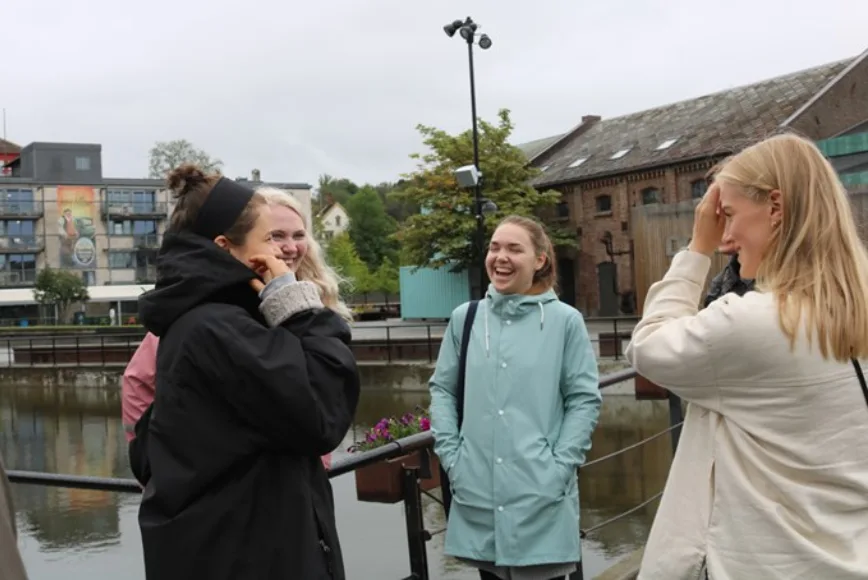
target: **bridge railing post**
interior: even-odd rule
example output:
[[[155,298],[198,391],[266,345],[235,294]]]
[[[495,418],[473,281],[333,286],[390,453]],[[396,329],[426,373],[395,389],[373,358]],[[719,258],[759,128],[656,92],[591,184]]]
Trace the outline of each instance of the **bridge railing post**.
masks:
[[[422,506],[421,491],[418,481],[420,474],[420,467],[404,467],[403,472],[403,499],[410,568],[411,575],[404,580],[429,580],[426,543],[430,536],[425,529]],[[422,453],[423,459],[426,454],[424,449]]]
[[[680,425],[684,419],[681,399],[670,391],[668,395],[669,413],[669,421],[671,430],[670,434],[673,456],[677,449],[680,437],[681,429]]]

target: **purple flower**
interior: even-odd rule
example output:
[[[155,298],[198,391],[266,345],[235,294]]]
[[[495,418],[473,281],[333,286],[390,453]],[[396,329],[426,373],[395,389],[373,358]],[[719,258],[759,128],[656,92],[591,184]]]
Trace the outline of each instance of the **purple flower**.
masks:
[[[419,422],[420,427],[422,431],[426,431],[430,430],[430,419],[426,417],[420,417]]]

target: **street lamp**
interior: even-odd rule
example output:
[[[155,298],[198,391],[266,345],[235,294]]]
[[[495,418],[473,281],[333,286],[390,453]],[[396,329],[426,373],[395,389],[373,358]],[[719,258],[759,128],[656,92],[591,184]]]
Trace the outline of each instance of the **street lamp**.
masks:
[[[480,272],[480,279],[479,298],[484,297],[487,279],[485,268],[485,232],[484,219],[485,215],[497,211],[497,206],[491,201],[483,198],[481,193],[483,176],[479,164],[479,152],[473,53],[474,41],[478,40],[478,46],[485,51],[491,47],[493,41],[485,34],[477,34],[478,24],[468,17],[464,21],[456,20],[442,27],[446,34],[451,38],[458,32],[467,45],[468,51],[472,121],[473,165],[462,167],[455,171],[456,176],[461,186],[474,188],[474,211],[476,222],[476,242]]]

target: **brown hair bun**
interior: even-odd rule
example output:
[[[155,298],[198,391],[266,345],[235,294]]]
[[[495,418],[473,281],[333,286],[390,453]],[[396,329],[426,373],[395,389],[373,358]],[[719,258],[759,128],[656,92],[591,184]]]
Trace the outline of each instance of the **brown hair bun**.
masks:
[[[169,173],[167,179],[167,185],[176,199],[181,198],[202,185],[208,180],[208,176],[197,166],[189,163],[185,163],[176,168]]]

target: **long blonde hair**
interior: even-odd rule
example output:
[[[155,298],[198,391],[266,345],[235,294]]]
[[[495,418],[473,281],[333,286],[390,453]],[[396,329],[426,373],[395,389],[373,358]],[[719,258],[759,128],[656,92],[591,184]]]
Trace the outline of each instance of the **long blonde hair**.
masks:
[[[844,362],[852,358],[868,358],[868,254],[859,236],[848,195],[835,170],[813,142],[793,134],[781,134],[757,143],[729,159],[716,176],[716,180],[740,187],[748,198],[760,203],[767,202],[772,191],[781,191],[782,217],[758,270],[757,283],[760,289],[775,294],[781,327],[793,347],[803,324],[810,344],[817,338],[822,356]]]
[[[262,196],[269,205],[276,205],[288,208],[296,213],[302,219],[307,235],[307,251],[298,267],[297,274],[299,279],[313,282],[318,288],[323,305],[337,313],[346,320],[351,322],[353,318],[352,313],[340,297],[339,288],[342,278],[325,262],[322,249],[311,232],[309,220],[298,201],[288,192],[274,187],[264,186],[256,189],[256,193]]]

